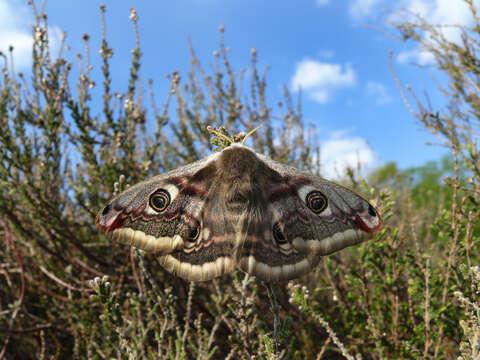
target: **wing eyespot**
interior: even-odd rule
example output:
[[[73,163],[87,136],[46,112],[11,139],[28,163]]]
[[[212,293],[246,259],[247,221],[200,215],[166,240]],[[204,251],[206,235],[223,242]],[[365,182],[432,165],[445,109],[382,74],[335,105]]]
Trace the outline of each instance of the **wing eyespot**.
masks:
[[[107,215],[110,211],[112,207],[112,206],[113,205],[109,204],[105,206],[102,212],[102,214],[103,216]]]
[[[275,241],[280,245],[283,245],[287,243],[288,242],[285,237],[282,231],[281,230],[279,223],[275,223],[272,230]]]
[[[188,241],[190,242],[194,242],[199,238],[200,234],[201,226],[197,224],[190,232],[187,238]]]
[[[167,207],[170,203],[170,197],[169,193],[165,190],[161,189],[159,189],[150,196],[149,203],[150,207],[156,211],[157,212],[163,212]]]
[[[307,205],[314,213],[319,214],[324,211],[327,207],[328,205],[328,201],[326,196],[322,193],[318,191],[313,191],[309,193],[308,193],[306,197],[306,203]]]
[[[368,214],[373,217],[377,217],[377,214],[374,208],[371,204],[369,204],[368,209]]]

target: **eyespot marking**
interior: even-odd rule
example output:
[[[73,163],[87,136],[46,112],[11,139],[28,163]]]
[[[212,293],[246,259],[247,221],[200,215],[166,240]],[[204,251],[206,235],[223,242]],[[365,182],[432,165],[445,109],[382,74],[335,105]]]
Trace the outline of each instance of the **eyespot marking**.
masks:
[[[187,241],[192,242],[194,242],[199,238],[200,234],[201,227],[199,224],[195,224],[197,225],[192,229],[191,230],[187,238]]]
[[[284,235],[282,231],[278,222],[273,225],[273,230],[272,228],[274,238],[276,242],[280,245],[286,244],[288,241],[286,240]]]
[[[306,196],[306,200],[305,200],[307,205],[314,213],[319,214],[324,211],[327,207],[328,205],[328,201],[326,196],[322,193],[318,191],[312,191]]]
[[[110,205],[112,204],[109,204],[105,206],[102,212],[102,216],[103,216],[107,215],[110,211],[112,206]]]
[[[149,203],[150,207],[157,212],[162,212],[167,208],[170,203],[170,196],[168,192],[163,189],[159,189],[156,191],[151,195],[150,194]]]

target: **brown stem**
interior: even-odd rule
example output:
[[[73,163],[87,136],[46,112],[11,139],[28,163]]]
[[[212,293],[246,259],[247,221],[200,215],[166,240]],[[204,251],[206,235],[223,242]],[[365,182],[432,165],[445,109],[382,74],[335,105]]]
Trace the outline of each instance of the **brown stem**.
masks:
[[[23,265],[19,252],[15,244],[14,237],[7,225],[6,221],[2,218],[2,225],[4,229],[6,241],[10,243],[14,251],[17,262],[20,269],[21,289],[20,296],[11,317],[7,333],[2,350],[0,352],[0,360],[3,359],[12,333],[14,322],[22,305],[25,292],[25,278],[24,274]]]

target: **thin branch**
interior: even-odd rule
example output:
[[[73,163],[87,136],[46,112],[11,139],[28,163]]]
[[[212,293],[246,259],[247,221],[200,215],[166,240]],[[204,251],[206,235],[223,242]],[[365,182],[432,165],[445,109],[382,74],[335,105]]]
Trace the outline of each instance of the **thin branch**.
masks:
[[[25,291],[25,279],[23,265],[19,252],[15,244],[14,237],[7,225],[6,221],[3,218],[1,221],[4,229],[6,241],[11,245],[14,251],[17,262],[20,269],[21,289],[19,299],[15,302],[13,311],[9,322],[9,326],[2,350],[0,352],[0,360],[4,358],[6,351],[7,347],[9,343],[13,328],[14,322],[21,308],[23,302]]]
[[[90,288],[78,288],[71,285],[60,279],[56,276],[47,270],[44,266],[40,265],[39,267],[41,271],[51,279],[53,280],[62,286],[68,289],[73,291],[84,292],[94,292],[94,290]]]

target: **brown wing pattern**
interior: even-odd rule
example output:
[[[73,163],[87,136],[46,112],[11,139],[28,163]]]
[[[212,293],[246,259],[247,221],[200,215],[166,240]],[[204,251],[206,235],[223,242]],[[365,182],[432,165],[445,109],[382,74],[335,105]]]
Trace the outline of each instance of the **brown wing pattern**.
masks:
[[[320,178],[294,168],[275,162],[241,145],[233,145],[219,153],[184,167],[139,183],[113,199],[97,215],[97,226],[113,240],[158,253],[162,265],[169,271],[188,280],[208,280],[239,268],[268,282],[295,278],[311,270],[318,263],[320,256],[328,254],[362,241],[381,226],[381,221],[376,211],[368,202],[349,190]]]
[[[239,264],[241,269],[267,281],[292,279],[308,272],[318,264],[320,257],[365,240],[382,225],[380,217],[370,204],[352,191],[326,180],[270,160],[263,157],[263,163],[266,168],[261,170],[262,174],[271,171],[279,175],[270,183],[266,178],[253,182],[262,196],[263,210],[264,215],[259,222],[264,233],[260,235],[260,230],[251,225],[246,238]],[[308,195],[320,193],[326,201],[325,208],[316,214],[307,204]]]

